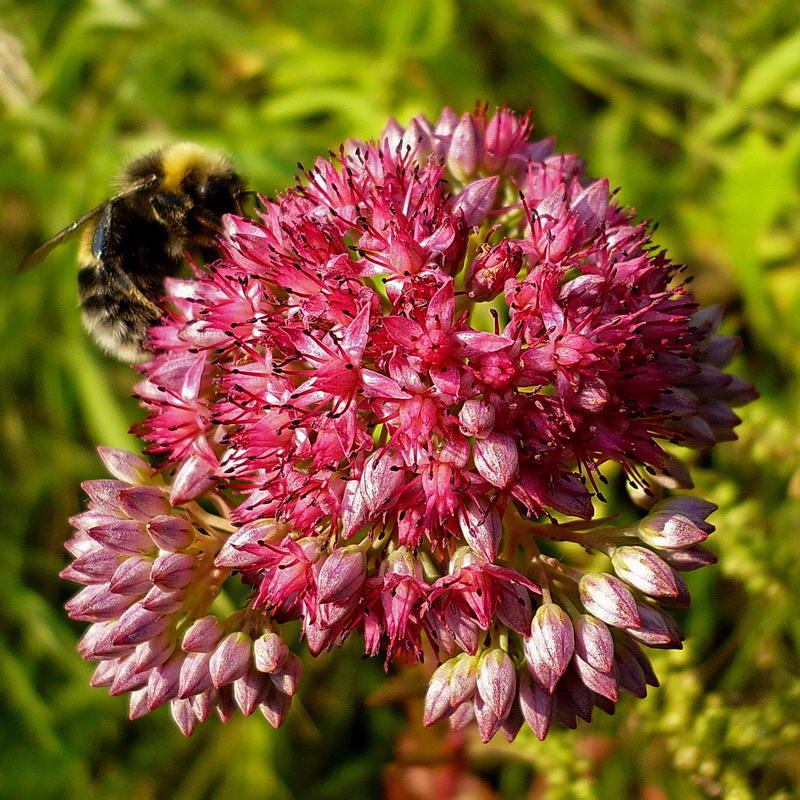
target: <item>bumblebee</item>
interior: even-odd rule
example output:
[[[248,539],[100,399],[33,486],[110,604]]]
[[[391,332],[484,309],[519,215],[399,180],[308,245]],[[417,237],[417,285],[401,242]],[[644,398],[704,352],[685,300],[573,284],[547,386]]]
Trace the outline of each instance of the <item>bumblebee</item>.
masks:
[[[55,235],[30,255],[19,268],[20,272],[35,266],[56,246],[83,227],[79,249],[78,293],[84,325],[102,349],[125,362],[137,362],[149,357],[143,348],[148,328],[162,316],[158,303],[164,292],[164,278],[178,276],[188,251],[205,259],[214,258],[214,239],[222,230],[222,218],[225,213],[241,212],[241,200],[247,193],[243,181],[227,158],[195,144],[185,142],[167,146],[136,159],[127,166],[120,179],[118,193],[93,209]]]

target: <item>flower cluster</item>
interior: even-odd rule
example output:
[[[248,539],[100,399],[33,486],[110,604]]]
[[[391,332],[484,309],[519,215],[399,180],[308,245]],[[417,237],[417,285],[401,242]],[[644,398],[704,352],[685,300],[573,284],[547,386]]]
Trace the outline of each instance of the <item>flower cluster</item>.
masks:
[[[114,693],[132,691],[132,717],[171,699],[176,722],[186,734],[216,706],[224,720],[237,705],[246,715],[259,706],[272,724],[281,724],[299,676],[299,663],[281,640],[279,625],[295,620],[313,656],[360,632],[367,653],[413,663],[431,653],[439,662],[426,700],[425,724],[447,717],[456,729],[475,719],[484,741],[501,729],[512,740],[524,721],[543,739],[553,719],[573,726],[596,706],[611,712],[621,689],[642,697],[656,678],[641,647],[680,647],[681,635],[662,606],[686,606],[690,597],[680,573],[714,562],[702,543],[714,528],[705,521],[714,506],[686,495],[659,500],[665,489],[692,487],[686,468],[665,446],[706,447],[731,438],[739,419],[731,408],[756,396],[749,383],[722,371],[738,349],[738,340],[718,334],[719,310],[699,308],[666,254],[653,248],[648,228],[615,202],[606,180],[588,181],[576,156],[556,154],[551,140],[531,141],[529,120],[505,110],[457,115],[446,108],[435,125],[418,116],[405,129],[392,120],[376,143],[349,142],[332,158],[303,170],[296,187],[263,204],[257,219],[227,217],[220,258],[188,280],[169,280],[164,321],[151,331],[152,358],[136,391],[148,413],[138,429],[161,466],[159,475],[136,457],[105,456],[118,481],[90,482],[91,509],[76,518],[67,577],[88,585],[67,606],[73,617],[94,623],[80,645],[85,656],[101,661],[94,680]],[[648,513],[637,525],[619,526],[592,517],[611,463],[616,464]],[[564,562],[568,541],[608,557],[608,572],[585,572]],[[251,594],[241,608],[224,615],[222,584],[233,572]]]

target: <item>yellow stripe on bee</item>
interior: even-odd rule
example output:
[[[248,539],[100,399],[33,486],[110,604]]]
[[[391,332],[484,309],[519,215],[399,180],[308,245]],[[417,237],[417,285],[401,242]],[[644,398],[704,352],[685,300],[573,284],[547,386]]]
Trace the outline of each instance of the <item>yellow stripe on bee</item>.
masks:
[[[167,191],[176,191],[180,189],[181,182],[189,172],[195,172],[198,178],[221,172],[227,171],[230,166],[228,161],[224,156],[214,153],[199,145],[189,142],[182,142],[168,146],[164,151],[162,157],[162,167],[164,175],[162,185]]]

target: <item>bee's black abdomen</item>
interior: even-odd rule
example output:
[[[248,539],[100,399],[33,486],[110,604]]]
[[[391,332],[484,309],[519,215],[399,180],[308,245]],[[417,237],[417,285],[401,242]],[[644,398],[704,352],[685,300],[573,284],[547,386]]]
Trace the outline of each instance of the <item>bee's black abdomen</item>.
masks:
[[[158,315],[154,308],[125,293],[110,283],[102,268],[92,265],[81,269],[78,275],[79,295],[84,325],[102,348],[119,359],[130,362],[140,361],[148,356],[143,347],[150,326],[158,321]]]

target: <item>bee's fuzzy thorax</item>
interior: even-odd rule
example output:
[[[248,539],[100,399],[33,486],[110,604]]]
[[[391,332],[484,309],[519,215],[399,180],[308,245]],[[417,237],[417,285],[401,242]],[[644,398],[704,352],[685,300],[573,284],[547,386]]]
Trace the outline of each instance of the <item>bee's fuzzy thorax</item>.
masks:
[[[187,174],[192,173],[201,181],[210,175],[231,173],[232,169],[230,161],[223,155],[209,150],[197,144],[190,142],[180,142],[168,146],[161,152],[161,165],[163,172],[162,187],[167,190],[174,191],[179,189]]]

